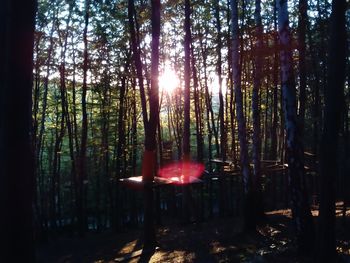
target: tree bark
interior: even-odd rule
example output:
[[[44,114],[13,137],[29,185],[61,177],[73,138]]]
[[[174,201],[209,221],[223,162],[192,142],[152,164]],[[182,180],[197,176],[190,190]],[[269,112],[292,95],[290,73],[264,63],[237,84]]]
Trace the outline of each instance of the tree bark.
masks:
[[[82,110],[82,125],[80,149],[79,158],[79,168],[77,184],[77,194],[76,198],[77,206],[78,231],[80,236],[84,236],[86,228],[85,209],[84,186],[84,182],[87,178],[86,160],[87,158],[86,154],[87,148],[87,143],[88,123],[86,99],[87,89],[87,73],[89,65],[88,64],[88,48],[87,33],[89,22],[90,10],[90,0],[85,0],[84,26],[83,37],[84,46],[83,57],[83,73],[82,96],[81,100]]]
[[[35,19],[36,1],[22,1],[11,0],[3,1],[0,11],[0,121],[0,203],[4,212],[0,218],[1,260],[5,262],[35,262],[35,256],[32,219],[33,214],[32,207],[34,188],[34,165],[31,132],[31,109],[33,61],[34,27]]]
[[[305,118],[305,113],[306,91],[307,78],[306,69],[306,31],[308,18],[307,15],[307,0],[299,0],[299,4],[298,7],[299,11],[298,34],[298,38],[299,60],[299,77],[300,81],[299,86],[300,91],[299,98],[299,111],[298,113],[300,129],[301,129],[301,134],[303,134]]]
[[[274,3],[278,0],[274,0],[273,15],[274,19],[273,46],[274,44],[273,65],[273,119],[271,129],[271,151],[270,153],[271,159],[276,160],[278,156],[277,157],[278,147],[277,141],[278,135],[278,117],[279,119],[278,112],[278,44],[277,21],[277,10],[276,3]]]
[[[159,120],[159,89],[158,85],[159,67],[159,48],[160,26],[160,0],[152,0],[151,3],[152,12],[151,17],[152,35],[151,50],[152,48],[151,61],[151,84],[149,100],[150,115],[148,121],[147,118],[147,112],[143,110],[144,118],[147,122],[145,128],[145,151],[142,166],[142,173],[144,185],[144,207],[145,211],[144,222],[144,249],[154,249],[156,244],[156,237],[154,219],[154,200],[152,184],[156,168],[156,132]]]
[[[259,220],[263,213],[262,203],[261,180],[261,142],[260,115],[259,94],[261,87],[261,82],[262,60],[262,53],[263,45],[262,36],[263,30],[261,16],[261,0],[255,0],[255,32],[256,36],[255,53],[254,83],[253,85],[252,104],[253,128],[253,163],[254,167],[253,174],[253,190],[255,202],[256,210],[255,218]]]
[[[328,74],[328,79],[325,94],[324,129],[322,137],[321,148],[321,170],[321,195],[320,204],[319,225],[317,255],[320,262],[333,262],[336,260],[335,215],[336,181],[336,176],[338,172],[338,140],[342,113],[343,109],[345,72],[346,64],[346,34],[345,19],[346,1],[342,0],[332,0],[332,9],[330,29],[329,57]]]
[[[238,134],[240,149],[240,156],[241,170],[243,179],[244,197],[244,219],[245,229],[250,231],[255,229],[255,220],[251,214],[253,207],[252,207],[251,184],[252,182],[249,170],[248,150],[247,146],[246,131],[246,123],[243,110],[243,101],[241,81],[241,69],[239,65],[239,38],[238,19],[237,0],[231,0],[231,18],[232,22],[231,26],[232,36],[232,73],[233,77],[235,94],[236,110],[237,121],[238,127]]]
[[[278,26],[281,50],[280,49],[281,72],[281,82],[286,134],[286,153],[288,161],[288,172],[291,194],[292,213],[296,229],[297,244],[299,253],[304,254],[308,254],[313,250],[314,238],[314,225],[307,197],[307,191],[305,181],[305,177],[303,157],[303,147],[297,120],[296,97],[295,81],[294,80],[292,63],[291,42],[289,26],[288,9],[286,0],[277,0],[278,20]]]

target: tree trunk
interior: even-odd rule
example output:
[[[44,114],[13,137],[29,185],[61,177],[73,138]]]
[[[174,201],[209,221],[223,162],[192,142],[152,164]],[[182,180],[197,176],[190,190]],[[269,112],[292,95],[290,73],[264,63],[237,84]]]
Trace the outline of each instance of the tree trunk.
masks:
[[[253,191],[255,202],[256,214],[255,216],[257,220],[262,216],[263,212],[262,204],[261,179],[261,143],[260,120],[260,115],[259,94],[261,87],[261,82],[262,60],[262,52],[263,46],[262,35],[263,31],[261,17],[261,0],[255,0],[255,9],[256,43],[255,50],[256,54],[255,57],[254,80],[252,99],[252,105],[253,127],[253,163],[254,167],[253,174]],[[268,91],[267,94],[268,97]]]
[[[151,59],[151,86],[149,100],[150,117],[148,121],[147,118],[147,112],[143,111],[144,119],[147,119],[147,124],[145,127],[145,151],[142,166],[142,173],[144,185],[144,208],[145,212],[144,219],[144,249],[154,249],[156,244],[156,237],[154,219],[154,200],[152,184],[154,177],[156,166],[156,131],[159,120],[159,89],[158,85],[159,67],[158,69],[159,61],[159,48],[160,26],[160,0],[152,0],[151,3],[152,13],[151,17],[152,33],[152,41],[151,46],[152,50]]]
[[[303,146],[297,123],[296,94],[295,83],[293,73],[291,46],[287,1],[283,0],[277,0],[278,20],[278,24],[280,43],[281,48],[280,52],[281,68],[281,82],[284,113],[286,132],[286,153],[288,161],[288,173],[291,192],[292,212],[296,230],[298,250],[301,254],[306,254],[311,252],[313,248],[314,236],[314,226],[307,196],[307,191],[305,183],[305,178],[303,156]]]
[[[195,108],[196,130],[197,152],[197,161],[202,163],[203,159],[203,148],[204,144],[203,139],[203,132],[202,115],[202,111],[200,103],[201,93],[198,87],[198,82],[197,69],[195,63],[194,52],[194,48],[192,44],[192,39],[191,42],[191,55],[192,71],[194,90],[194,104]]]
[[[183,154],[182,158],[184,163],[189,162],[191,158],[190,155],[190,91],[191,69],[190,65],[191,47],[191,26],[190,15],[191,11],[190,0],[185,0],[185,22],[184,27],[185,31],[184,50],[185,55],[184,76],[185,85],[184,92],[184,119],[183,142]],[[184,184],[183,189],[183,216],[185,222],[189,222],[190,218],[190,208],[189,204],[190,198],[190,192],[189,185]],[[187,176],[186,171],[183,171],[185,180],[186,180]]]
[[[231,27],[232,35],[232,72],[234,84],[235,96],[236,108],[236,112],[238,127],[238,134],[240,149],[240,154],[241,170],[243,178],[244,196],[244,222],[246,230],[251,230],[255,229],[255,219],[251,212],[253,211],[251,193],[251,179],[249,169],[248,150],[247,146],[246,131],[246,123],[243,111],[243,101],[241,81],[241,69],[239,65],[239,38],[238,19],[237,0],[231,0],[231,15],[232,23]]]
[[[273,118],[271,130],[271,159],[276,160],[278,156],[277,157],[278,147],[277,141],[278,135],[278,131],[277,127],[278,123],[278,72],[278,43],[277,22],[277,10],[276,3],[274,3],[274,7],[273,8],[274,12],[273,18],[274,16],[274,31],[273,35],[274,39],[273,46],[274,44],[273,65]],[[273,0],[276,1],[278,0]]]
[[[307,0],[299,0],[299,5],[298,7],[299,11],[298,34],[299,61],[299,77],[300,81],[299,86],[300,91],[299,98],[299,111],[298,113],[300,129],[301,129],[301,134],[303,134],[305,118],[305,113],[306,91],[306,86],[307,82],[306,73],[306,45],[305,38],[308,18],[307,17]]]
[[[32,206],[34,187],[34,168],[33,151],[31,137],[31,109],[32,87],[34,30],[36,1],[21,1],[12,0],[3,2],[0,11],[0,109],[0,196],[0,202],[3,212],[0,218],[1,260],[5,262],[35,262],[35,256],[32,219],[33,215]]]
[[[79,235],[82,236],[85,234],[86,226],[85,211],[84,192],[84,181],[87,180],[86,158],[87,144],[88,123],[87,116],[86,96],[87,90],[87,82],[88,60],[88,48],[87,33],[89,21],[89,15],[90,2],[89,0],[85,0],[85,7],[84,22],[85,22],[83,34],[84,49],[83,56],[83,75],[82,96],[81,100],[82,108],[82,131],[79,158],[79,170],[77,184],[77,209],[78,229]]]
[[[328,77],[327,85],[325,91],[325,97],[324,128],[321,145],[321,170],[321,193],[320,206],[319,225],[317,255],[320,262],[334,262],[336,259],[335,220],[336,177],[338,170],[337,153],[338,155],[338,135],[340,128],[341,117],[343,108],[345,72],[346,64],[346,36],[345,19],[346,1],[342,0],[332,1],[332,10],[330,30],[329,56]]]

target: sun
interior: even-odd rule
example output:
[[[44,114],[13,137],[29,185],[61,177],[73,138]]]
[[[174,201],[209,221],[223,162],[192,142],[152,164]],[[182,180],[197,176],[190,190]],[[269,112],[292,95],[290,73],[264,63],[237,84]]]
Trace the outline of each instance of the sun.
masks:
[[[179,86],[179,79],[176,73],[173,68],[170,67],[170,65],[166,64],[162,72],[159,77],[159,87],[161,92],[165,91],[166,92],[169,94],[173,93],[175,89]]]

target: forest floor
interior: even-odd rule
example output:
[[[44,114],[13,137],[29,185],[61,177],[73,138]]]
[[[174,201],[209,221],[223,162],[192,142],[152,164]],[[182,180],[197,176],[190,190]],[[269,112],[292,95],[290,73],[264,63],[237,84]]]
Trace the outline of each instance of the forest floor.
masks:
[[[227,217],[210,219],[205,222],[183,225],[176,221],[164,220],[164,225],[158,228],[158,247],[155,253],[140,257],[137,253],[141,251],[142,243],[139,238],[142,233],[142,229],[134,230],[126,230],[122,233],[90,233],[84,238],[73,237],[69,238],[60,237],[45,244],[37,245],[37,263],[76,262],[194,262],[273,262],[312,262],[312,258],[302,258],[297,255],[294,240],[290,209],[272,211],[266,213],[266,224],[258,229],[257,233],[249,234],[242,233],[242,220],[238,218]],[[337,248],[339,256],[339,262],[350,262],[350,231],[345,231],[339,209],[338,212],[337,221]],[[350,226],[350,210],[346,216],[348,230]],[[313,216],[317,218],[317,210],[313,210]]]

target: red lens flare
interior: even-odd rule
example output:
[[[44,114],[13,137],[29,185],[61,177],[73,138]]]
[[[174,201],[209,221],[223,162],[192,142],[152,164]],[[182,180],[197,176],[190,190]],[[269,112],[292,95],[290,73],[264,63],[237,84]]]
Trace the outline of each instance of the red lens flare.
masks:
[[[177,184],[180,185],[192,183],[198,181],[198,179],[202,174],[204,171],[205,167],[204,165],[200,163],[190,162],[176,162],[178,163],[173,163],[165,166],[158,171],[158,176],[172,181],[173,184]]]

